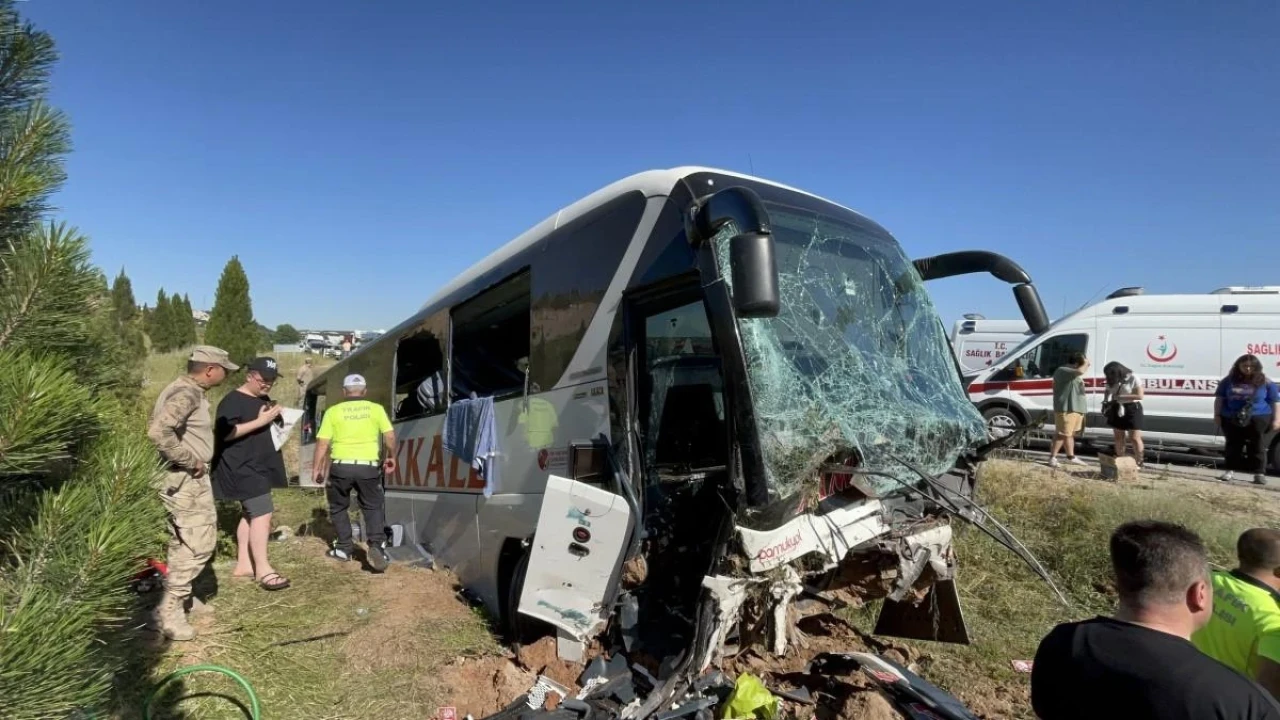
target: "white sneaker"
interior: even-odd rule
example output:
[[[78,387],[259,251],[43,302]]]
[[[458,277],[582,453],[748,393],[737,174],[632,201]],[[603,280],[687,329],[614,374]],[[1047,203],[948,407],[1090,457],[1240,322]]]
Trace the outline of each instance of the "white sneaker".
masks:
[[[1223,482],[1229,482],[1234,480],[1234,475],[1233,471],[1227,471],[1218,478]]]
[[[1057,458],[1051,458],[1048,462],[1048,466],[1052,468],[1060,468],[1060,463]]]
[[[1077,457],[1072,457],[1068,459],[1069,463],[1073,465],[1083,466],[1087,464],[1084,461]]]

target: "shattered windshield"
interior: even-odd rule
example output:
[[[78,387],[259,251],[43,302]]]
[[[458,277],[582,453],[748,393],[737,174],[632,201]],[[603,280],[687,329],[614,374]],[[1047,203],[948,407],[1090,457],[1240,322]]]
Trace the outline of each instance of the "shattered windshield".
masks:
[[[894,458],[907,459],[933,476],[950,470],[962,450],[986,438],[982,418],[964,393],[942,324],[914,267],[895,240],[877,226],[837,207],[829,215],[767,202],[775,240],[781,298],[781,310],[776,318],[739,320],[739,324],[771,491],[785,497],[815,483],[819,468],[831,455],[856,451],[864,467],[893,475],[866,479],[877,492],[884,493],[921,482],[918,477]],[[727,227],[714,239],[717,258],[727,281],[729,239],[735,231]]]

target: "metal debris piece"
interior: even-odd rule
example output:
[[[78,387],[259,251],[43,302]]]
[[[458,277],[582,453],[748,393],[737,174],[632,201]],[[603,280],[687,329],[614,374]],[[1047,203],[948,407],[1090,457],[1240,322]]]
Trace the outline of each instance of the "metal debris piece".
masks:
[[[597,656],[590,661],[584,669],[578,679],[578,684],[585,687],[589,683],[596,680],[603,680],[607,681],[607,667],[603,656]]]
[[[823,675],[846,675],[860,670],[864,675],[876,683],[880,690],[894,702],[895,706],[913,720],[937,719],[948,720],[979,720],[959,700],[899,664],[881,656],[858,652],[843,653],[824,653],[817,656],[808,664],[807,673]]]
[[[771,691],[776,695],[784,699],[806,705],[815,705],[816,702],[811,692],[805,687],[799,687],[797,688],[784,690],[771,688]]]
[[[915,588],[916,583],[927,568],[932,570],[934,580],[950,580],[954,574],[954,556],[952,552],[952,531],[950,525],[942,524],[928,530],[907,536],[899,541],[898,554],[900,558],[899,577],[888,599],[898,602],[903,601]]]
[[[622,597],[620,604],[620,621],[622,638],[625,650],[630,652],[638,639],[639,605],[635,596],[628,593]]]
[[[789,565],[784,568],[785,579],[774,583],[770,589],[770,593],[775,603],[773,610],[773,652],[777,655],[785,654],[788,644],[788,628],[790,624],[787,620],[788,610],[792,600],[803,590],[799,574]]]
[[[713,635],[698,663],[697,669],[699,673],[721,658],[723,645],[727,634],[737,625],[743,605],[747,597],[746,588],[755,581],[738,578],[719,576],[708,576],[703,578],[703,585],[711,594],[716,606],[716,616]]]
[[[658,715],[655,720],[675,720],[693,715],[703,710],[709,710],[719,703],[719,700],[714,698],[700,698],[679,706],[667,712]]]
[[[723,672],[717,670],[700,678],[693,686],[694,692],[706,692],[710,690],[730,690],[733,685],[733,681],[726,676]]]
[[[557,694],[562,704],[569,695],[568,689],[543,675],[539,675],[535,683],[526,694],[526,704],[530,709],[539,710],[544,708],[549,694],[553,692]]]

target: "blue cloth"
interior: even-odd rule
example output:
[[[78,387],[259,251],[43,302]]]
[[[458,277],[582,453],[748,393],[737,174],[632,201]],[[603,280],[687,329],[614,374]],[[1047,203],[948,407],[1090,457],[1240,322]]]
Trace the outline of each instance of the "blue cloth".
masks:
[[[491,397],[454,401],[447,410],[442,441],[445,451],[474,467],[485,480],[484,496],[489,498],[497,486],[498,479],[497,458],[499,451],[493,401]]]
[[[1252,404],[1252,416],[1269,416],[1273,414],[1272,404],[1280,402],[1280,394],[1275,383],[1269,381],[1259,388],[1249,384],[1234,383],[1228,378],[1219,383],[1216,393],[1218,397],[1223,399],[1222,417],[1233,417],[1247,404]]]

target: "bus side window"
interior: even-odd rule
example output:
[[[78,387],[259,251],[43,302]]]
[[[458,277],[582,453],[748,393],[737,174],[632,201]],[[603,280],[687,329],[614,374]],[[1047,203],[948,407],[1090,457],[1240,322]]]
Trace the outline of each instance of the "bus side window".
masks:
[[[526,370],[530,351],[531,307],[530,273],[526,270],[479,295],[454,309],[451,343],[451,396],[456,400],[478,397],[505,397],[518,396],[524,391]]]
[[[442,315],[438,318],[432,318],[411,335],[405,337],[398,343],[395,358],[395,376],[394,418],[400,420],[443,412],[447,405],[445,355],[445,334],[443,329],[447,327],[447,319]]]

